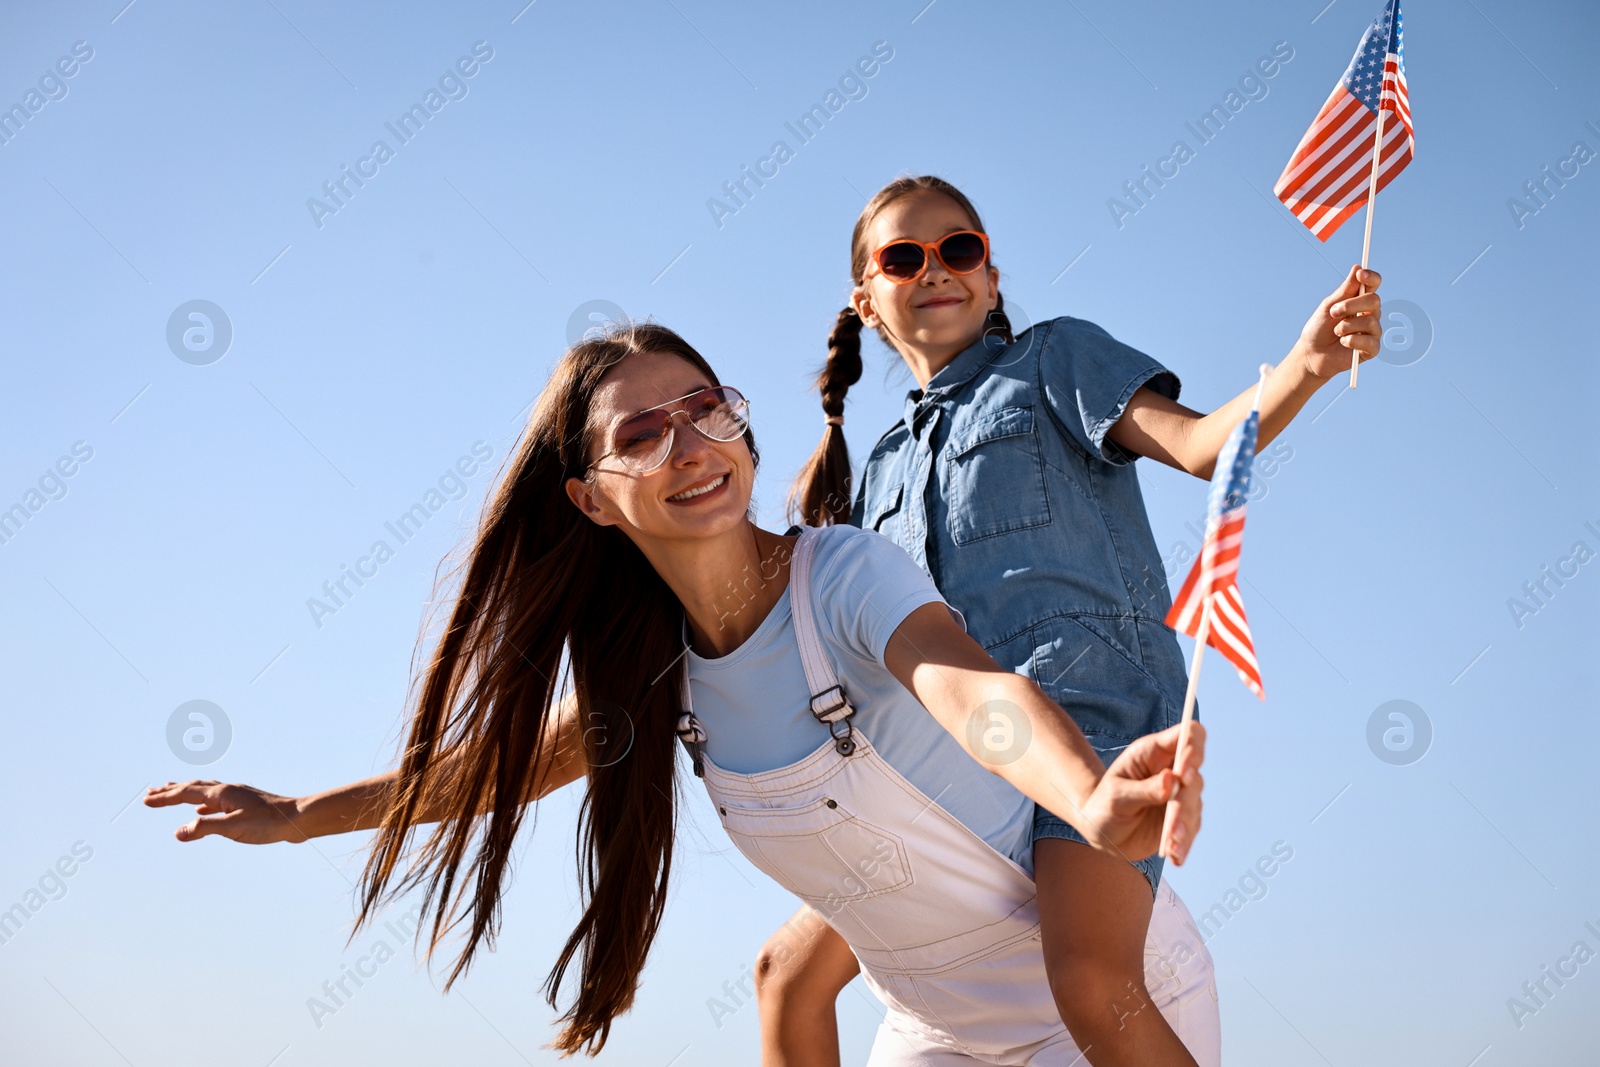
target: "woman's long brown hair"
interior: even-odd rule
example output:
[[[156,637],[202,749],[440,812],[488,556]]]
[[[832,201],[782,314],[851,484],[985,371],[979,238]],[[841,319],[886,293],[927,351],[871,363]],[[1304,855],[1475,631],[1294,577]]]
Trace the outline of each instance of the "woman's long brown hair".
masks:
[[[666,903],[677,808],[676,730],[682,674],[682,605],[632,542],[615,527],[601,527],[582,515],[564,492],[566,479],[586,475],[591,433],[588,420],[592,397],[607,372],[628,357],[664,353],[681,357],[719,384],[707,362],[676,333],[654,324],[631,324],[568,349],[538,399],[513,457],[487,504],[464,563],[465,576],[425,674],[400,758],[398,779],[363,871],[356,932],[390,902],[426,880],[422,911],[433,915],[428,959],[470,904],[470,929],[444,989],[466,972],[480,942],[492,949],[498,929],[500,901],[524,807],[551,769],[558,684],[565,649],[589,771],[576,840],[584,910],[545,982],[544,995],[554,1009],[568,968],[576,962],[581,974],[554,1048],[599,1053],[615,1016],[629,1009]],[[388,886],[411,838],[425,795],[443,798],[446,813],[396,886]],[[438,764],[445,753],[462,754],[450,774]]]
[[[789,510],[798,522],[814,526],[850,522],[852,508],[849,454],[842,425],[829,423],[821,442],[796,478],[789,493]],[[847,389],[859,380],[863,369],[860,338],[863,323],[852,305],[840,311],[829,334],[827,359],[816,380],[825,415],[843,417]],[[854,226],[851,239],[851,276],[855,286],[863,285],[869,252],[864,237],[874,218],[889,205],[909,195],[932,192],[952,199],[968,216],[974,230],[985,230],[974,204],[954,185],[934,175],[897,178],[879,190],[864,207]],[[1009,345],[1014,341],[1011,324],[1005,313],[1003,296],[999,296],[986,331]],[[877,331],[882,341],[892,349],[894,345],[891,335],[881,325]]]

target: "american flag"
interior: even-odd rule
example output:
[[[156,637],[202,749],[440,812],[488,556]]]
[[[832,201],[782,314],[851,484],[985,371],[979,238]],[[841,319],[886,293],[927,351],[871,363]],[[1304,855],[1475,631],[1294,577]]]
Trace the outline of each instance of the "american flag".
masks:
[[[1199,556],[1166,617],[1166,624],[1191,636],[1198,636],[1208,599],[1210,607],[1205,643],[1215,648],[1235,666],[1243,683],[1264,700],[1261,678],[1244,609],[1236,581],[1246,516],[1246,503],[1259,424],[1259,411],[1253,410],[1231,432],[1218,457],[1211,485],[1205,538]]]
[[[1399,0],[1390,0],[1377,20],[1366,30],[1352,61],[1303,138],[1274,188],[1276,195],[1312,233],[1324,242],[1346,219],[1367,203],[1379,105],[1385,114],[1377,189],[1381,191],[1413,158],[1414,138],[1404,69],[1403,26]]]

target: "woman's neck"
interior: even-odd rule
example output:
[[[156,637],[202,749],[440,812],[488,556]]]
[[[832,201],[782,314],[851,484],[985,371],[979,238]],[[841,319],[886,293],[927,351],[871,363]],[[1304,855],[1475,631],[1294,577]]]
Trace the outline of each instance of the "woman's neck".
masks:
[[[760,626],[787,588],[789,563],[796,538],[764,531],[747,521],[716,537],[679,546],[671,558],[651,561],[684,606],[688,619],[691,643],[696,652],[710,659],[725,656],[740,647]]]

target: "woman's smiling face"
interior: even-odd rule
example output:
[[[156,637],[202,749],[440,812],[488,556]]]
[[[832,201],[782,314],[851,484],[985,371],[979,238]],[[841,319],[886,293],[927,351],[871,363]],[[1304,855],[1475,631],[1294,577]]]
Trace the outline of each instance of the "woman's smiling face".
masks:
[[[884,327],[900,346],[909,346],[945,362],[982,336],[988,313],[998,304],[998,271],[990,264],[968,274],[952,274],[932,255],[923,273],[911,283],[898,284],[868,266],[869,276],[858,286],[853,300],[865,326],[872,328]],[[897,238],[933,243],[953,232],[974,229],[973,221],[957,202],[938,192],[920,191],[896,199],[876,216],[863,234],[865,249],[869,255]]]
[[[633,472],[616,454],[597,459],[625,444],[617,433],[632,415],[664,405],[669,412],[682,406],[671,402],[714,384],[706,374],[679,356],[662,353],[644,353],[626,358],[607,374],[594,393],[589,412],[590,442],[587,458],[593,464],[586,479],[568,479],[567,494],[594,522],[622,527],[629,536],[663,540],[699,539],[717,535],[745,520],[753,486],[754,460],[743,438],[727,442],[714,441],[690,426],[687,414],[673,414],[671,447],[667,458],[651,472]]]

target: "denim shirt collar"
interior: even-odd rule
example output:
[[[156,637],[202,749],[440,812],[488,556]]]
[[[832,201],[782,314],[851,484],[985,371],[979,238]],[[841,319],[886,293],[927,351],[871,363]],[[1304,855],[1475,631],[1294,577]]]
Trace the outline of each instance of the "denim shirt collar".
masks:
[[[947,396],[968,383],[1008,347],[1000,338],[986,332],[935,374],[929,381],[926,389],[913,389],[907,393],[903,416],[905,425],[915,433],[917,413],[929,404]]]

